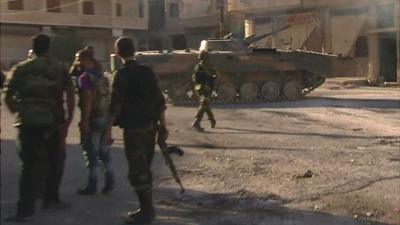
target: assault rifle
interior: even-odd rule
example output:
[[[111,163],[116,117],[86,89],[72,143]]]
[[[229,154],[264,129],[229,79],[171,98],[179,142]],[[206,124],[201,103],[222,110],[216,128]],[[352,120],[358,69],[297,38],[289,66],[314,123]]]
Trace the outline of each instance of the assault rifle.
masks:
[[[180,156],[183,156],[184,153],[183,150],[176,146],[168,146],[166,142],[164,141],[162,141],[158,143],[163,157],[167,166],[169,169],[175,181],[179,184],[180,188],[180,192],[181,194],[185,192],[185,190],[181,182],[177,172],[176,168],[170,155],[171,154],[176,154]]]

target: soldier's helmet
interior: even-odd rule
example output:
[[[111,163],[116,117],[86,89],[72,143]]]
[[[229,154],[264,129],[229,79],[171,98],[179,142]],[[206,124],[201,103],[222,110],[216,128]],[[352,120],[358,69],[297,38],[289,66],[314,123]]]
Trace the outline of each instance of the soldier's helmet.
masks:
[[[200,60],[204,60],[204,61],[208,60],[208,52],[206,51],[200,51],[200,53],[198,55],[198,59]]]

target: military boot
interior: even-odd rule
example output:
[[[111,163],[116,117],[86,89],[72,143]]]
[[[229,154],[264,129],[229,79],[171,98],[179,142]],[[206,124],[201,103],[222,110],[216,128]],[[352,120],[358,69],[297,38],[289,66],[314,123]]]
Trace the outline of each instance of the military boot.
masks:
[[[200,123],[201,119],[197,118],[196,118],[194,122],[192,123],[192,127],[198,131],[199,132],[204,132],[204,130],[201,126]]]
[[[216,124],[216,120],[215,119],[210,119],[211,127],[211,128],[215,128]]]
[[[206,112],[211,125],[211,128],[215,128],[216,124],[216,121],[213,113],[210,107],[208,106],[205,111]]]
[[[154,207],[152,201],[152,194],[151,190],[144,190],[140,191],[136,191],[138,198],[140,206],[140,208],[136,211],[130,211],[128,212],[128,216],[125,221],[125,224],[140,225],[147,224],[151,224],[155,218],[155,212]]]

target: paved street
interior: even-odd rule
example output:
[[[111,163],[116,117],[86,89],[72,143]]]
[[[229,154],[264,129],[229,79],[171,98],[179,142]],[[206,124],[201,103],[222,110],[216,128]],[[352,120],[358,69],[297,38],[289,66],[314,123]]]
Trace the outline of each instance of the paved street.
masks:
[[[202,224],[207,225],[245,225],[249,224],[288,225],[319,225],[400,224],[400,215],[392,211],[396,204],[400,204],[400,155],[398,151],[400,130],[399,88],[372,88],[368,87],[344,89],[340,82],[328,82],[325,86],[299,102],[267,103],[252,105],[223,105],[214,107],[218,122],[217,129],[211,130],[206,122],[202,123],[208,132],[201,134],[196,133],[189,127],[195,107],[182,107],[168,106],[168,120],[171,137],[169,143],[180,145],[187,152],[183,158],[175,158],[187,193],[180,197],[178,187],[171,179],[158,151],[154,162],[155,190],[155,199],[158,215],[155,224],[172,225]],[[122,224],[121,216],[126,210],[137,206],[136,197],[126,178],[127,168],[122,147],[121,131],[114,130],[115,143],[112,150],[113,161],[117,176],[117,186],[112,195],[78,196],[75,191],[86,183],[86,171],[78,140],[77,121],[79,114],[77,113],[68,138],[66,169],[61,192],[62,199],[73,203],[73,208],[55,212],[42,212],[38,201],[36,215],[30,225],[105,225]],[[15,150],[15,129],[11,127],[13,119],[3,107],[2,112],[1,196],[1,224],[5,223],[4,218],[14,213],[17,199],[19,169],[20,163]],[[301,179],[296,175],[304,173],[308,168],[316,175],[308,179]],[[370,210],[374,214],[369,217],[365,216]]]

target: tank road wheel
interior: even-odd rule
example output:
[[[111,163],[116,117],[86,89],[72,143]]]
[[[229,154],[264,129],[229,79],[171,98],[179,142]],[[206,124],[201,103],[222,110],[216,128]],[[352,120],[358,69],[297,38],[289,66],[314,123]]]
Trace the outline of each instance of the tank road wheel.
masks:
[[[286,83],[283,90],[284,95],[286,96],[288,100],[295,100],[299,99],[302,95],[302,87],[299,81],[293,80],[291,80]]]
[[[276,101],[278,98],[280,94],[280,86],[276,82],[270,81],[265,83],[264,83],[262,87],[261,88],[261,94],[264,99],[271,101]]]
[[[236,95],[236,89],[235,85],[229,82],[225,83],[221,83],[223,84],[219,85],[217,95],[219,100],[223,102],[232,102],[234,99]]]
[[[249,82],[248,82],[241,85],[240,90],[240,95],[241,99],[245,100],[246,101],[250,101],[255,100],[258,94],[258,87],[255,83]]]

